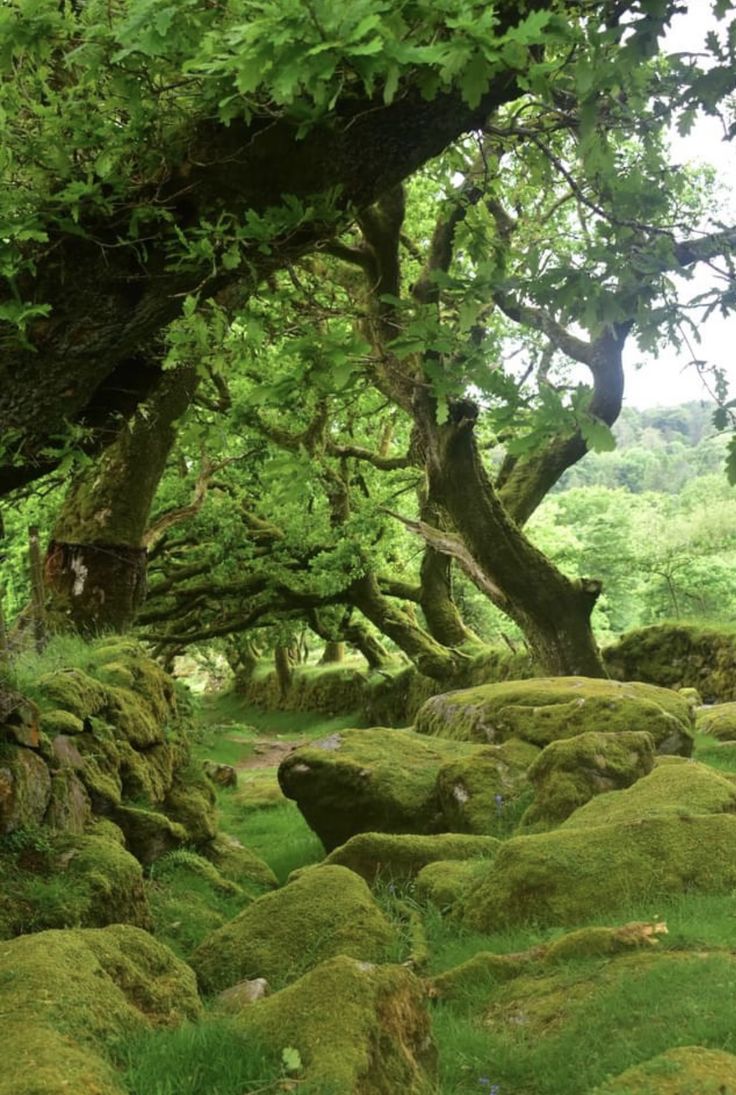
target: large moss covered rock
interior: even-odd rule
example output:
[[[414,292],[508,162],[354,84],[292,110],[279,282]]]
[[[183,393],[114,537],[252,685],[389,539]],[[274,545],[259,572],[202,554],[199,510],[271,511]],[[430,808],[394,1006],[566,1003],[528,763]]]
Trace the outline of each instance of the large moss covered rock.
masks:
[[[504,843],[485,875],[468,892],[463,901],[463,923],[479,931],[493,931],[506,926],[532,921],[542,924],[571,925],[635,902],[697,889],[713,893],[728,893],[736,883],[736,817],[729,815],[683,817],[675,816],[653,818],[637,822],[562,828],[546,833],[516,837]]]
[[[428,700],[417,714],[415,729],[419,733],[461,741],[499,743],[514,737],[542,747],[556,740],[590,732],[646,731],[651,734],[658,752],[688,755],[692,752],[691,711],[686,699],[668,690],[637,682],[621,682],[580,677],[559,677],[503,682],[439,695]]]
[[[167,815],[184,828],[190,842],[198,845],[213,839],[217,831],[216,792],[212,780],[200,769],[190,765],[178,772],[164,800],[163,808]]]
[[[514,737],[500,745],[483,747],[469,755],[452,760],[442,766],[438,774],[437,788],[441,811],[448,827],[452,831],[478,834],[507,835],[509,816],[513,816],[515,804],[520,797],[529,794],[530,786],[526,772],[540,752],[537,747]]]
[[[263,977],[273,986],[291,981],[324,959],[341,954],[368,961],[382,961],[396,940],[395,932],[375,902],[365,882],[352,871],[340,866],[325,866],[306,871],[296,881],[281,889],[258,898],[233,920],[207,937],[192,955],[191,962],[203,989],[208,993],[222,990],[241,980]]]
[[[214,840],[202,846],[201,854],[214,864],[222,875],[249,891],[277,888],[278,881],[272,869],[258,856],[230,834],[218,833]]]
[[[418,897],[428,901],[443,910],[448,910],[461,900],[475,882],[487,875],[488,865],[484,858],[435,861],[429,863],[418,872],[415,882],[415,892]]]
[[[591,732],[553,742],[544,749],[528,770],[528,778],[534,787],[534,800],[522,818],[522,826],[558,824],[596,795],[625,788],[650,772],[654,764],[654,742],[647,732],[621,731],[616,733]]]
[[[399,966],[374,966],[342,955],[322,963],[291,986],[246,1008],[237,1020],[259,1043],[278,1051],[286,1045],[296,1047],[303,1063],[302,1081],[307,1089],[321,1095],[429,1095],[435,1091],[435,1056],[423,985],[411,972]]]
[[[701,1046],[681,1046],[668,1050],[641,1064],[634,1066],[615,1078],[596,1088],[592,1095],[736,1095],[736,1056],[730,1053]]]
[[[279,769],[279,783],[285,795],[295,800],[307,822],[330,851],[359,832],[436,833],[448,829],[438,798],[437,778],[440,768],[449,761],[472,754],[477,747],[461,743],[427,739],[410,731],[375,728],[343,731],[296,749],[285,758]]]
[[[630,632],[617,643],[603,651],[606,664],[613,677],[623,680],[634,679],[676,689],[688,687],[697,689],[705,703],[724,703],[736,700],[736,632],[728,629],[708,628],[684,624],[660,624]]]
[[[82,721],[103,711],[107,701],[107,691],[104,685],[80,668],[71,667],[52,671],[40,677],[38,681],[38,686],[46,702],[44,706],[52,710],[60,709],[70,712]]]
[[[51,780],[49,770],[41,758],[29,749],[14,744],[0,744],[0,836],[20,828],[40,824],[46,812],[51,794]]]
[[[101,930],[47,931],[0,943],[0,984],[2,988],[2,1067],[0,1071],[1,1095],[65,1095],[70,1092],[117,1095],[124,1090],[104,1058],[105,1046],[121,1036],[143,1030],[154,1024],[177,1024],[186,1018],[195,1019],[202,1013],[192,972],[165,947],[137,928],[118,925]]]
[[[412,877],[428,864],[438,860],[463,860],[494,857],[501,843],[493,837],[449,833],[434,835],[399,835],[379,833],[361,833],[351,838],[343,845],[331,852],[324,862],[348,867],[371,883],[378,876],[395,879]]]
[[[708,734],[720,741],[736,741],[736,701],[717,705],[699,711],[696,718],[696,730]]]
[[[736,783],[706,765],[693,761],[659,764],[647,775],[625,790],[604,793],[594,798],[571,814],[563,824],[563,828],[587,828],[592,826],[636,821],[642,819],[671,815],[682,816],[699,815],[725,812],[736,813]]]
[[[189,837],[183,826],[173,821],[166,815],[158,811],[132,806],[119,806],[113,814],[114,821],[124,833],[127,847],[140,862],[147,866],[163,855],[185,845]]]

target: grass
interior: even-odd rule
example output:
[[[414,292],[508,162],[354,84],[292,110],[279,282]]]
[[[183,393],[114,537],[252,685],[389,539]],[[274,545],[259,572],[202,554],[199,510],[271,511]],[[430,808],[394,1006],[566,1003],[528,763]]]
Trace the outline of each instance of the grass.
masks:
[[[130,1095],[243,1095],[250,1092],[275,1092],[281,1089],[282,1069],[278,1057],[261,1049],[230,1019],[211,1016],[196,1024],[186,1023],[175,1029],[151,1031],[131,1037],[117,1044],[114,1051],[126,1087]]]

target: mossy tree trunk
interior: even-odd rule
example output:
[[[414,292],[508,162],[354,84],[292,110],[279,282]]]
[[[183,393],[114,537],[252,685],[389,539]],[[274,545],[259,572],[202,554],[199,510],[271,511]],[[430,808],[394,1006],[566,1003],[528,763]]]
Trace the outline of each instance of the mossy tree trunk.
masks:
[[[195,367],[184,367],[163,373],[147,403],[119,431],[114,441],[104,450],[99,459],[72,482],[58,516],[48,548],[44,570],[50,617],[55,629],[70,629],[86,635],[129,629],[146,590],[146,552],[144,538],[153,500],[176,435],[176,424],[191,402],[199,379]]]
[[[274,649],[274,665],[276,673],[280,698],[283,699],[288,693],[291,687],[293,679],[293,666],[291,657],[288,648],[282,645],[277,645]]]
[[[554,675],[607,676],[592,631],[590,617],[601,588],[599,582],[567,579],[529,540],[508,515],[486,473],[474,436],[478,410],[471,401],[462,400],[453,405],[448,423],[437,426],[430,398],[420,413],[427,439],[428,471],[433,492],[448,512],[458,536],[455,541],[456,559],[476,585],[523,630],[535,661],[547,672]]]
[[[345,642],[328,640],[319,663],[323,665],[339,664],[343,662],[345,657]]]

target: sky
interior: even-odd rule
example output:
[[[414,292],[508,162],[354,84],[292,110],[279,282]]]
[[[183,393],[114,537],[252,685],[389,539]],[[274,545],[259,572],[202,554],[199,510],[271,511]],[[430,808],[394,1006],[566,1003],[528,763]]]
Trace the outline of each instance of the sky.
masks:
[[[656,360],[643,358],[630,338],[624,357],[627,377],[625,404],[639,408],[673,405],[689,400],[708,399],[708,394],[695,369],[687,365],[692,356],[688,348],[664,350]],[[718,120],[701,115],[690,133],[685,139],[675,132],[671,137],[675,161],[711,164],[715,167],[719,180],[727,184],[736,176],[736,141],[724,142],[722,127]],[[730,379],[732,397],[736,396],[736,315],[725,319],[714,312],[700,328],[701,342],[692,346],[698,358],[722,368]],[[675,18],[665,40],[665,49],[669,52],[696,51],[704,47],[705,33],[718,25],[711,15],[709,0],[690,0],[687,13]],[[705,290],[710,284],[707,274],[699,272],[692,280],[682,283],[686,300]],[[736,192],[732,200],[732,209],[736,212]]]

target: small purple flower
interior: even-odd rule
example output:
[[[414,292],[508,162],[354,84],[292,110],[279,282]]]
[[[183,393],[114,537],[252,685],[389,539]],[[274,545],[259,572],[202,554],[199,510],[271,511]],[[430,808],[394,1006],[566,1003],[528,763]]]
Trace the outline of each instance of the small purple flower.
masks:
[[[504,804],[504,799],[502,794],[498,793],[495,796],[495,802],[497,811],[500,812],[503,810]]]

